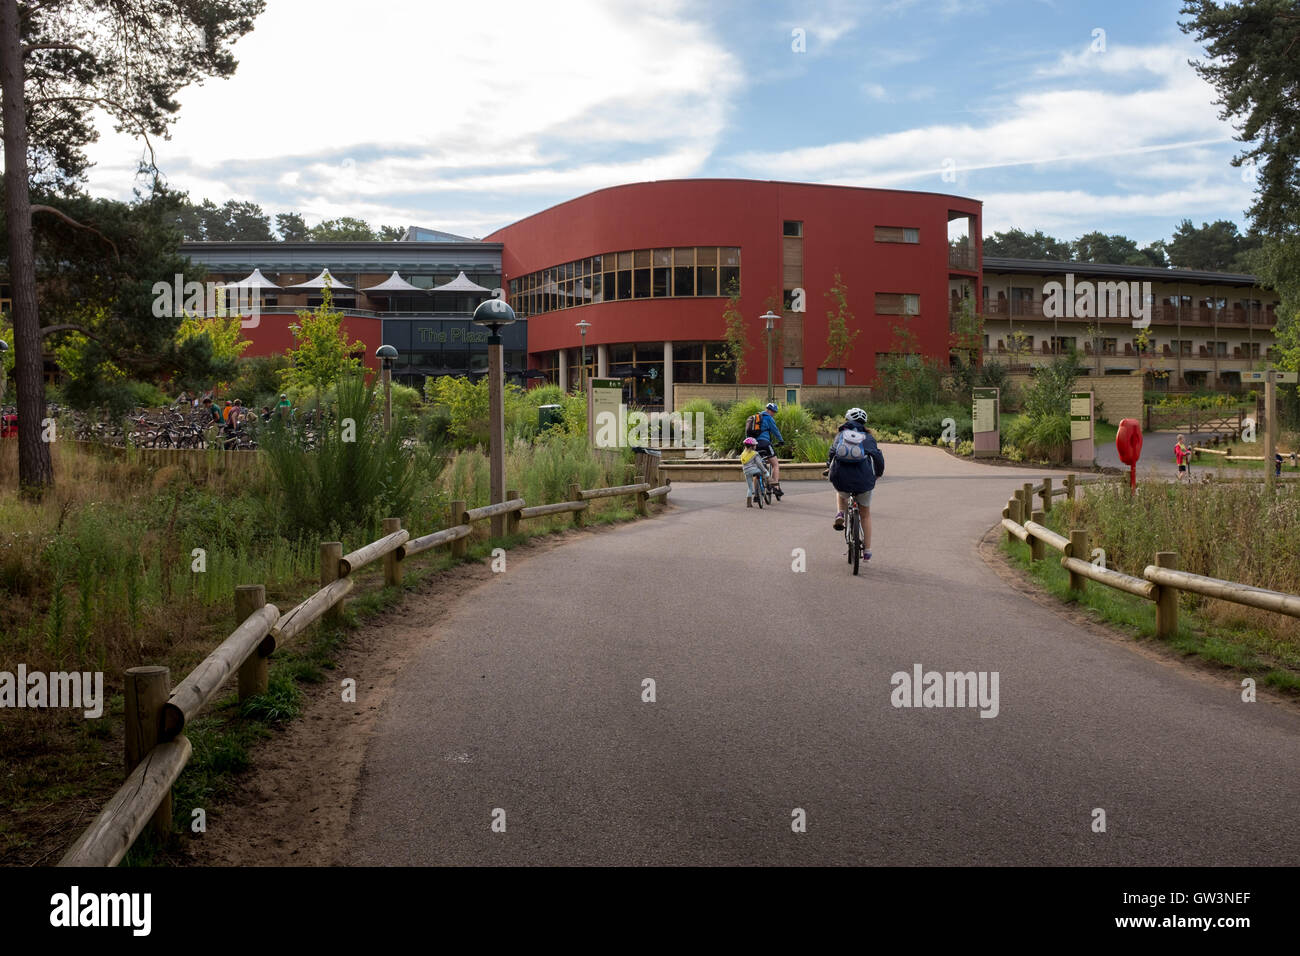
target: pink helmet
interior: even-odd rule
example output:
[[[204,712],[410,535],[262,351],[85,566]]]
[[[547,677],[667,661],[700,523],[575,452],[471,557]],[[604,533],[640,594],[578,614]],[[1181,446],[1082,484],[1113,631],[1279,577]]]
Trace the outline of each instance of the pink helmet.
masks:
[[[755,438],[751,437],[746,437],[743,442],[744,445],[749,446],[756,446],[757,442]]]

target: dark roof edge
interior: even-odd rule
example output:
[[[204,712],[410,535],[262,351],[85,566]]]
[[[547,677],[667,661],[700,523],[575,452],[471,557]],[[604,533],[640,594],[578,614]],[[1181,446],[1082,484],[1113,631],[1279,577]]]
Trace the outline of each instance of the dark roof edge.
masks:
[[[1201,283],[1219,283],[1233,285],[1259,285],[1258,279],[1252,275],[1184,269],[1172,269],[1156,267],[1066,261],[1021,259],[986,256],[982,258],[984,272],[1025,272],[1039,274],[1073,273],[1077,274],[1122,276],[1155,279],[1167,281],[1185,281]]]

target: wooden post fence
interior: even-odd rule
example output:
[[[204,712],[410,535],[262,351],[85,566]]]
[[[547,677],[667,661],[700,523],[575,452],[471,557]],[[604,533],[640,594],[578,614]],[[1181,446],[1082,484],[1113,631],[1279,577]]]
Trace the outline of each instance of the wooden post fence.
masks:
[[[400,587],[402,583],[401,557],[396,549],[387,553],[383,558],[385,587]],[[401,522],[399,518],[384,518],[382,525],[383,532],[386,537],[401,530]]]
[[[464,517],[466,510],[466,502],[462,500],[453,500],[450,504],[450,518],[449,525],[458,526],[464,523]],[[467,556],[468,544],[467,538],[458,538],[451,543],[451,556],[455,559],[462,559]]]
[[[1156,629],[1158,637],[1165,638],[1173,636],[1177,632],[1178,614],[1178,590],[1172,586],[1157,584],[1156,607]],[[1174,552],[1157,552],[1156,557],[1156,567],[1178,570],[1178,554]]]
[[[1086,561],[1090,559],[1089,532],[1085,529],[1072,529],[1070,535],[1070,556]],[[1071,591],[1083,592],[1086,585],[1086,579],[1081,575],[1070,569],[1068,586]]]
[[[320,584],[323,588],[339,579],[339,564],[343,555],[342,542],[321,542],[320,547]],[[328,626],[337,626],[342,620],[344,603],[341,599],[324,614],[324,620]]]
[[[169,669],[161,666],[143,666],[127,669],[125,676],[125,769],[128,777],[159,742],[162,730],[163,710],[171,691]],[[151,819],[155,834],[164,837],[171,832],[173,808],[170,786]]]
[[[274,638],[268,638],[263,641],[258,650],[248,656],[240,666],[238,672],[238,696],[241,701],[267,692],[269,674],[268,657],[274,646]],[[242,585],[235,588],[235,626],[237,627],[266,604],[264,585]]]

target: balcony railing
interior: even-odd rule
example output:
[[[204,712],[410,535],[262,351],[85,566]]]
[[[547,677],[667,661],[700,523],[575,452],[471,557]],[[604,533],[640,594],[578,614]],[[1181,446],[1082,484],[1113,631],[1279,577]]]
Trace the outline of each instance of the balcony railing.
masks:
[[[968,247],[959,247],[949,246],[949,267],[969,271],[975,271],[976,267],[974,250]]]
[[[1276,323],[1275,313],[1269,309],[1247,313],[1244,309],[1215,309],[1199,306],[1177,306],[1165,304],[1156,304],[1149,307],[1152,325],[1167,325],[1238,326],[1258,328],[1272,328]],[[986,299],[983,303],[983,313],[986,319],[1019,318],[1086,324],[1096,322],[1126,322],[1131,318],[1060,316],[1054,318],[1044,315],[1043,299],[1011,301]]]

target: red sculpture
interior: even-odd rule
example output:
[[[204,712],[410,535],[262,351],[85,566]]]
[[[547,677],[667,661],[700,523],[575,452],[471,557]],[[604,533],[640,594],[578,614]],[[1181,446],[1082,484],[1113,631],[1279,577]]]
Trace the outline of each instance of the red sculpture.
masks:
[[[1116,448],[1121,461],[1130,466],[1130,484],[1131,490],[1136,488],[1136,466],[1140,457],[1143,441],[1141,424],[1137,420],[1130,418],[1125,418],[1120,423],[1116,438]]]

